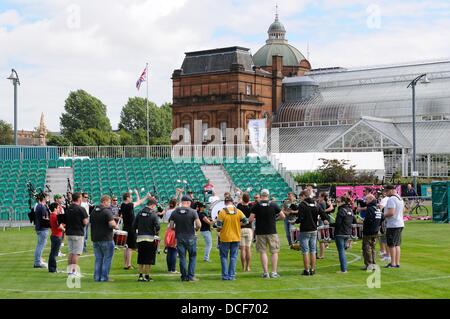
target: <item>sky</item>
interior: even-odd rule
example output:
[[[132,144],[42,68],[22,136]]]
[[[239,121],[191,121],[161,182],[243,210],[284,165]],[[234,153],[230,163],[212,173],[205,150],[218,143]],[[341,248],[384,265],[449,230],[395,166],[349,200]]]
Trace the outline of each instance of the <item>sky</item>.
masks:
[[[172,100],[171,72],[181,67],[185,52],[238,45],[249,48],[253,54],[266,43],[268,26],[273,22],[277,3],[280,20],[287,30],[287,39],[306,56],[308,55],[313,68],[340,66],[349,67],[380,65],[450,58],[450,0],[425,1],[421,0],[370,0],[170,0],[0,0],[0,119],[13,123],[13,87],[7,79],[14,67],[20,76],[18,123],[18,129],[31,130],[38,126],[40,114],[44,113],[48,130],[59,131],[60,116],[64,109],[64,101],[72,90],[83,89],[100,99],[107,107],[113,128],[117,128],[121,109],[130,96],[145,96],[145,84],[139,92],[134,86],[147,61],[150,65],[149,84],[149,99],[159,105]]]

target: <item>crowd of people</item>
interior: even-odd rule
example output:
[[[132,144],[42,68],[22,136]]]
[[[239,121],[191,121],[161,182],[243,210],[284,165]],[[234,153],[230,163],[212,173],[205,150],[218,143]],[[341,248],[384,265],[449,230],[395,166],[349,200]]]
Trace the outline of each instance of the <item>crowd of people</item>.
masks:
[[[207,209],[209,203],[195,200],[194,195],[179,188],[164,210],[159,206],[157,200],[150,193],[141,199],[136,189],[134,200],[131,192],[123,193],[121,205],[115,196],[103,195],[98,206],[89,205],[89,195],[85,193],[71,193],[71,203],[66,206],[61,195],[55,195],[51,204],[45,194],[39,194],[35,208],[35,226],[37,242],[34,258],[34,268],[47,268],[49,272],[58,272],[56,258],[61,255],[61,246],[66,240],[68,248],[68,276],[81,276],[78,265],[80,256],[87,252],[89,236],[91,241],[95,258],[94,269],[94,280],[98,282],[112,281],[109,274],[116,248],[114,236],[119,230],[126,234],[126,242],[122,243],[124,270],[133,270],[133,252],[137,251],[137,275],[139,283],[152,281],[151,268],[155,264],[162,245],[166,255],[167,271],[172,274],[179,274],[182,281],[199,281],[195,274],[197,258],[197,248],[198,232],[204,241],[203,262],[211,262],[211,252],[216,231],[221,268],[222,280],[235,280],[239,252],[243,272],[250,272],[252,263],[252,247],[254,243],[259,256],[262,269],[262,278],[278,278],[278,259],[281,245],[277,230],[277,221],[282,219],[288,245],[301,251],[303,262],[303,276],[312,276],[316,274],[317,259],[323,259],[332,238],[335,242],[340,264],[339,274],[348,273],[346,253],[355,238],[355,226],[363,227],[360,235],[364,265],[362,270],[374,270],[376,263],[376,242],[380,241],[380,255],[387,263],[386,268],[400,268],[400,248],[402,231],[404,227],[403,217],[404,203],[398,195],[394,186],[388,185],[379,193],[373,194],[369,189],[365,189],[363,198],[355,200],[351,191],[337,198],[333,204],[327,193],[316,193],[311,185],[303,189],[298,196],[294,192],[287,193],[287,198],[280,206],[271,198],[269,190],[263,189],[251,200],[248,193],[241,191],[236,199],[229,193],[224,193],[224,206],[213,221]],[[42,255],[50,230],[51,247],[47,265],[43,262]],[[209,181],[204,190],[211,197],[216,197],[213,202],[220,200],[214,191],[214,187]],[[324,241],[319,232],[324,229],[333,230],[331,238]],[[165,235],[160,235],[160,223],[168,223]],[[146,206],[135,213],[136,208],[142,205]],[[175,268],[179,261],[179,273]]]

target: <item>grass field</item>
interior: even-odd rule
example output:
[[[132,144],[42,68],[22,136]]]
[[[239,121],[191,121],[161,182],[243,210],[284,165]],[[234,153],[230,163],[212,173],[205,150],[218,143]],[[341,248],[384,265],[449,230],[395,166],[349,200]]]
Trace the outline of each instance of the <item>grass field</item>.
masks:
[[[199,238],[197,265],[196,271],[200,281],[193,283],[181,283],[178,275],[169,275],[166,271],[165,255],[162,251],[157,260],[157,264],[152,271],[154,282],[138,284],[135,270],[126,271],[122,269],[123,257],[122,251],[116,251],[110,277],[115,281],[108,283],[95,283],[92,278],[94,259],[90,242],[88,254],[81,258],[80,266],[83,275],[80,289],[68,289],[66,283],[66,275],[62,273],[52,274],[43,269],[33,269],[33,256],[36,238],[33,228],[9,229],[0,232],[0,298],[162,298],[265,298],[399,298],[450,298],[450,224],[434,224],[428,221],[410,221],[405,228],[403,238],[401,269],[381,269],[381,288],[369,289],[366,283],[369,274],[359,269],[362,265],[360,242],[355,243],[347,254],[349,265],[349,273],[344,275],[336,274],[339,264],[334,242],[326,252],[326,259],[318,261],[317,275],[313,277],[299,276],[302,269],[301,257],[299,252],[288,249],[281,222],[277,225],[282,241],[279,264],[280,279],[262,279],[259,258],[253,247],[253,258],[252,273],[242,273],[238,262],[237,281],[221,281],[218,251],[214,246],[212,253],[212,263],[203,263],[203,239]],[[66,268],[66,258],[59,260],[58,264],[61,270]],[[48,241],[44,254],[46,260],[48,257],[50,241]],[[137,258],[134,254],[134,265]],[[67,246],[62,251],[66,253]]]

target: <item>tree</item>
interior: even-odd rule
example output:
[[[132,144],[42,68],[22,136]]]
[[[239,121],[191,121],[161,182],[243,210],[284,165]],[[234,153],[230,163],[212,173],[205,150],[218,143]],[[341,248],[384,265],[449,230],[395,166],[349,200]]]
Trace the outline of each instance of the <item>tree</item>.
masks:
[[[13,138],[13,132],[12,125],[2,120],[0,120],[0,145],[9,145],[13,144],[14,139]]]
[[[135,145],[145,145],[147,142],[146,130],[147,126],[147,115],[146,111],[147,103],[146,99],[139,97],[130,98],[122,110],[120,119],[119,128],[124,130],[131,134]],[[166,103],[159,107],[154,103],[149,101],[148,109],[149,113],[149,130],[150,144],[170,144],[170,136],[172,128],[172,111],[170,103]]]
[[[47,145],[50,146],[67,146],[71,145],[71,141],[62,136],[52,135],[50,133],[47,139]]]
[[[111,132],[111,125],[106,113],[107,109],[105,105],[98,99],[83,90],[77,90],[79,91],[71,92],[65,102],[65,113],[63,113],[60,119],[61,133],[67,138],[72,141],[74,145],[80,145],[76,142],[83,140],[85,142],[89,141],[85,137],[76,132],[80,130],[94,129],[106,132]]]
[[[347,160],[329,159],[325,159],[321,158],[322,164],[318,170],[321,174],[326,182],[333,182],[350,183],[355,180],[356,174],[355,165],[350,165]]]

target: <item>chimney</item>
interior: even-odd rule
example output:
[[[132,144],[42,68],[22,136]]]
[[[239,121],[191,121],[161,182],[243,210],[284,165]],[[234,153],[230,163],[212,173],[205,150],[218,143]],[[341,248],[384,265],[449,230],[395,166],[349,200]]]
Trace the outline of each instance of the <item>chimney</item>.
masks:
[[[272,113],[275,114],[282,102],[282,88],[283,72],[282,74],[283,68],[283,57],[275,54],[272,58]]]

